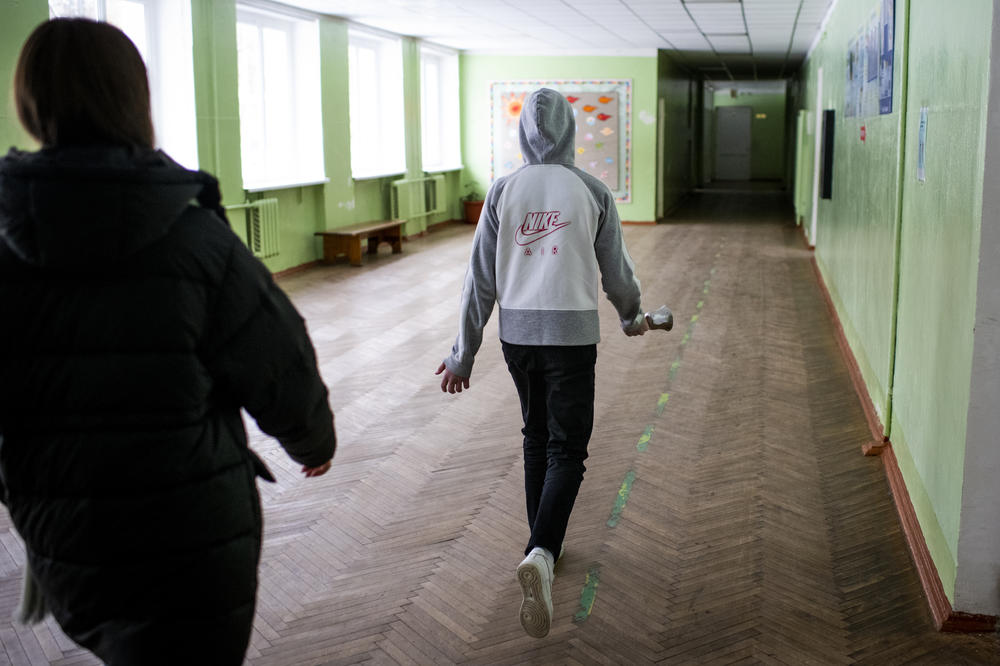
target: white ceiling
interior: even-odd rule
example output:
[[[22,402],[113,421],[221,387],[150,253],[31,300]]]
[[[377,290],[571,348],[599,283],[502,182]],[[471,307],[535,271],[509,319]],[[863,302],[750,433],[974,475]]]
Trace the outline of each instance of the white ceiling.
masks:
[[[472,53],[517,54],[620,54],[649,53],[661,48],[672,52],[676,60],[714,80],[772,79],[789,76],[801,63],[834,0],[280,0],[286,4],[323,14],[332,15],[401,35],[413,36]]]

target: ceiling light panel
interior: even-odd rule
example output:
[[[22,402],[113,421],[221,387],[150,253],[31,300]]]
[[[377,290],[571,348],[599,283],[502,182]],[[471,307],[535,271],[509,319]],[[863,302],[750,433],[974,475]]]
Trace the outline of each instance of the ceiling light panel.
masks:
[[[710,50],[710,46],[703,36],[699,33],[687,33],[677,34],[665,33],[661,36],[675,48],[681,50]]]
[[[748,54],[751,52],[749,40],[746,35],[705,35],[717,52],[729,54]]]
[[[703,5],[690,5],[688,8],[694,20],[702,31],[707,33],[745,32],[745,27],[742,9],[739,4],[728,4],[722,5],[707,4]]]

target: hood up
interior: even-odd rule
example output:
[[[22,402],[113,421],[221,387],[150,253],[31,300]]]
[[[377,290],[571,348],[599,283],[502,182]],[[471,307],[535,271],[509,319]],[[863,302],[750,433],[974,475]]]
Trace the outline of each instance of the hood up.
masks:
[[[218,210],[218,182],[206,173],[185,170],[160,151],[134,155],[126,149],[102,146],[48,148],[32,153],[12,150],[0,160],[0,245],[5,245],[28,264],[43,267],[65,267],[107,262],[131,255],[164,236],[174,222],[195,198],[212,200]]]
[[[551,89],[543,88],[532,93],[524,103],[519,122],[519,135],[521,151],[526,164],[558,164],[573,165],[575,161],[575,143],[576,123],[572,108],[567,100],[559,93]]]

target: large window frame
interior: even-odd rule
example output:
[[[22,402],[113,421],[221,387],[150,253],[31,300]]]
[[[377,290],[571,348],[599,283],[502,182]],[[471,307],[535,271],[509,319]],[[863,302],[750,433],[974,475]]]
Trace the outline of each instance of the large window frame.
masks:
[[[146,65],[150,88],[151,108],[156,144],[176,161],[190,169],[198,169],[197,114],[195,104],[192,21],[190,0],[49,0],[50,17],[84,17],[113,24],[124,32],[137,47]]]
[[[421,105],[422,167],[425,172],[437,172],[462,169],[460,108],[459,103],[459,72],[458,53],[450,49],[425,43],[420,47],[421,75]]]
[[[237,48],[242,172],[244,189],[251,191],[272,190],[327,182],[324,160],[318,17],[304,13],[279,11],[268,5],[240,1],[237,6]]]
[[[357,180],[399,175],[406,172],[405,133],[403,98],[403,77],[402,38],[395,36],[351,26],[348,31],[349,99],[351,158],[352,177]]]

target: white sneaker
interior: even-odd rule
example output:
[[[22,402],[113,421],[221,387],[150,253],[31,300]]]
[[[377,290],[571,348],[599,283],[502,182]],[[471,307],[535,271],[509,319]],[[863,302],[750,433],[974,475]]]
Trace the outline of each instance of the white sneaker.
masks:
[[[520,623],[527,634],[536,638],[542,638],[548,634],[553,613],[551,590],[554,563],[551,554],[543,548],[535,547],[517,568],[517,576],[522,589],[523,598],[520,610]]]

